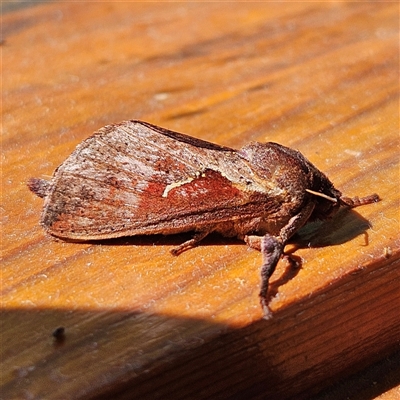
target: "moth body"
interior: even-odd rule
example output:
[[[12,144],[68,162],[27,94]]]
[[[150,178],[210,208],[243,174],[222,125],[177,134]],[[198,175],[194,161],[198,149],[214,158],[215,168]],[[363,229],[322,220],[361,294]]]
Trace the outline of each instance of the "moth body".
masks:
[[[235,236],[263,252],[262,283],[260,295],[264,312],[268,313],[266,296],[269,278],[273,272],[288,239],[309,220],[329,218],[342,206],[352,207],[377,201],[378,195],[352,199],[344,197],[322,173],[297,151],[275,143],[251,143],[238,150],[210,143],[140,121],[126,121],[119,124],[106,126],[78,145],[76,149],[56,170],[51,181],[33,178],[28,183],[31,190],[45,200],[40,223],[50,235],[71,240],[94,240],[137,235],[162,234],[166,235],[191,231],[195,232],[193,238],[174,249],[172,254],[177,254],[195,245],[212,231],[228,237]]]

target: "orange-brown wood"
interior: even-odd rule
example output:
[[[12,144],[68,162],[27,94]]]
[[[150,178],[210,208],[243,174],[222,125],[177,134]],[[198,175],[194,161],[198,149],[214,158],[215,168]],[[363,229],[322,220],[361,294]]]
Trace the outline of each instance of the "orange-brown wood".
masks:
[[[399,185],[399,96],[398,7],[396,3],[335,2],[259,3],[151,3],[72,2],[43,4],[3,14],[2,194],[1,355],[1,398],[85,399],[100,396],[116,398],[193,398],[243,396],[247,398],[304,398],[395,350],[400,336]],[[263,321],[258,299],[260,254],[235,240],[210,237],[200,246],[174,258],[168,251],[189,236],[127,238],[87,244],[66,243],[46,236],[38,223],[43,202],[27,190],[28,177],[48,178],[79,142],[103,125],[127,119],[140,119],[237,149],[250,141],[275,141],[300,150],[348,196],[365,196],[377,191],[383,200],[337,216],[333,221],[306,226],[288,250],[300,258],[301,268],[294,270],[283,260],[272,278],[272,319]],[[65,327],[65,340],[56,341],[51,333],[60,326]]]

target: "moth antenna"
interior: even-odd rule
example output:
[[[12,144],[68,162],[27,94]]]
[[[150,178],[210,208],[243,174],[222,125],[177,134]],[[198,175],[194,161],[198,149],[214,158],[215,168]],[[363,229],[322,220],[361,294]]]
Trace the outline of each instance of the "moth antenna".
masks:
[[[337,203],[337,199],[324,194],[324,193],[317,192],[309,189],[305,189],[305,191],[317,196],[321,197],[330,201],[334,203]]]
[[[368,196],[360,198],[356,196],[356,197],[351,198],[347,197],[340,197],[340,203],[348,207],[353,208],[363,205],[374,203],[380,201],[380,199],[378,195],[377,194],[373,194]]]

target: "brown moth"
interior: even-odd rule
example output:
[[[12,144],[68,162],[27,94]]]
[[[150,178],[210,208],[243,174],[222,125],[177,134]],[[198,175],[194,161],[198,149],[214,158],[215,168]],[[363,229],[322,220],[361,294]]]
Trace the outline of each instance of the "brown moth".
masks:
[[[103,127],[79,145],[76,149],[56,170],[50,181],[34,178],[29,179],[28,187],[37,195],[44,198],[44,207],[40,222],[49,234],[65,239],[82,241],[114,238],[124,236],[160,234],[166,235],[194,231],[193,237],[171,251],[174,256],[196,245],[212,231],[227,237],[238,237],[251,247],[263,251],[260,298],[265,315],[269,313],[267,298],[268,283],[289,238],[308,221],[331,217],[342,206],[350,208],[378,201],[379,197],[375,194],[362,198],[343,197],[326,176],[313,165],[299,152],[275,143],[251,143],[238,150],[214,144],[144,122],[133,120]]]

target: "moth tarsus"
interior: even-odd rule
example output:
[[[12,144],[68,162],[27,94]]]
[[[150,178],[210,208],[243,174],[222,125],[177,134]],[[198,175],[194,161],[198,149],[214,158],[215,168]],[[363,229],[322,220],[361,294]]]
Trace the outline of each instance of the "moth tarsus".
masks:
[[[55,171],[51,181],[31,177],[28,183],[30,190],[45,200],[40,223],[48,233],[58,238],[83,241],[114,238],[124,236],[160,234],[166,235],[194,231],[194,237],[172,250],[172,254],[177,255],[196,245],[212,231],[227,237],[237,237],[253,248],[260,249],[263,255],[260,297],[263,310],[269,316],[267,297],[269,282],[289,238],[308,221],[330,218],[342,206],[353,208],[378,201],[376,194],[361,198],[345,198],[323,174],[299,152],[276,143],[251,143],[238,150],[214,144],[144,122],[134,120],[104,127],[78,145],[76,149]]]
[[[195,233],[193,237],[189,240],[174,248],[170,251],[172,255],[177,256],[187,250],[194,247],[204,238],[212,231],[205,230],[207,231],[199,232]]]

